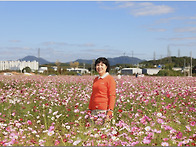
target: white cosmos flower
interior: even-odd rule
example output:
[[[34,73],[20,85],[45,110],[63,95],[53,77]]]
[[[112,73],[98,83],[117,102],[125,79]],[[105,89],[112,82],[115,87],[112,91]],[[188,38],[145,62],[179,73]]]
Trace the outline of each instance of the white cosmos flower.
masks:
[[[162,116],[162,113],[157,113],[157,116],[160,117]]]
[[[149,126],[145,127],[146,132],[147,131],[150,131],[152,129],[150,128],[152,127]]]
[[[54,111],[56,112],[53,112],[53,115],[57,115],[58,111]]]
[[[113,129],[112,134],[117,134],[117,132],[118,131],[114,130]]]
[[[52,136],[54,133],[54,131],[48,131],[48,136]]]
[[[55,116],[58,118],[62,115],[62,114],[58,115]]]
[[[51,111],[53,110],[49,109],[49,114],[53,112]]]
[[[115,123],[115,119],[113,119],[112,122],[113,126]]]
[[[79,139],[75,141],[73,143],[74,147],[75,146],[81,142],[81,139]]]
[[[97,134],[94,135],[95,139],[96,138],[100,136]]]
[[[38,132],[35,130],[33,130],[32,133],[35,134]]]

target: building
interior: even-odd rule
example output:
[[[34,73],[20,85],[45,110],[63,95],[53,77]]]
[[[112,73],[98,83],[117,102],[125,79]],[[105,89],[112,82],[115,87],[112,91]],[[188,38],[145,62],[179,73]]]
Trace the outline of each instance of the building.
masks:
[[[40,73],[45,73],[43,72],[48,70],[48,67],[40,67],[38,71]]]
[[[158,68],[146,68],[142,69],[142,74],[154,75],[158,74],[158,72],[162,69]]]
[[[142,74],[142,69],[138,68],[124,68],[121,70],[121,74],[126,75],[140,74]]]
[[[177,71],[182,71],[182,68],[178,67],[173,67],[172,70]]]
[[[67,68],[68,71],[72,71],[82,74],[90,73],[88,69],[80,68]]]
[[[39,65],[37,61],[0,61],[0,71],[7,70],[18,70],[22,71],[22,69],[26,68],[24,67],[28,67],[33,71],[38,70]]]

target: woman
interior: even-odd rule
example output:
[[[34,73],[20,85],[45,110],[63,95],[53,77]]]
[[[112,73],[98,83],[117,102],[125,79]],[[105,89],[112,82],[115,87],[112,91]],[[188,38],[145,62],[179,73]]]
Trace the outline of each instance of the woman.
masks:
[[[106,114],[106,118],[107,122],[108,120],[110,121],[112,116],[115,103],[116,95],[116,83],[114,79],[111,75],[109,75],[110,66],[109,62],[106,58],[102,57],[99,57],[95,62],[95,70],[98,72],[99,76],[95,78],[93,83],[92,92],[89,104],[89,110],[90,110],[92,115],[96,115],[100,113],[104,113]]]

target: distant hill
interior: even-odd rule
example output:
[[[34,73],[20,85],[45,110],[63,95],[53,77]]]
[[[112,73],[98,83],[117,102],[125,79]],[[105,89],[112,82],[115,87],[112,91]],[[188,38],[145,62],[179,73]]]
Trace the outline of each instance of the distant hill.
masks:
[[[171,65],[173,67],[180,67],[189,66],[191,61],[190,62],[190,57],[185,57],[187,56],[182,57],[178,57],[172,56],[171,57],[167,57],[160,59],[156,60],[152,60],[141,62],[141,64],[143,64],[147,66],[151,66],[153,67],[155,65]],[[196,59],[192,58],[192,65],[193,67],[196,66]]]
[[[39,62],[40,65],[45,64],[47,64],[52,63],[42,58],[38,58],[34,56],[27,56],[21,59],[18,60],[23,61],[35,61]]]
[[[141,62],[145,61],[147,60],[142,60],[138,58],[134,57],[124,56],[119,56],[121,57],[110,58],[106,58],[109,60],[110,64],[110,65],[123,64],[137,64]],[[88,64],[92,64],[93,60],[93,59],[91,60],[79,59],[74,61],[75,62],[84,63]]]
[[[134,64],[132,65],[137,64],[141,62],[145,61],[147,60],[142,60],[138,58],[134,57],[124,56],[119,56],[121,57],[109,58],[108,59],[111,65],[122,64]]]
[[[111,66],[118,64],[137,64],[141,62],[145,61],[147,60],[142,60],[138,58],[134,57],[125,56],[121,56],[119,57],[111,58],[107,58],[109,61]],[[34,60],[39,62],[41,66],[42,65],[45,64],[49,64],[53,62],[50,62],[42,58],[38,59],[37,57],[33,56],[27,56],[21,59],[18,60],[23,61],[34,61]],[[86,63],[87,64],[92,64],[93,60],[94,59],[89,60],[83,59],[78,59],[72,62]],[[67,62],[68,64],[71,62]]]

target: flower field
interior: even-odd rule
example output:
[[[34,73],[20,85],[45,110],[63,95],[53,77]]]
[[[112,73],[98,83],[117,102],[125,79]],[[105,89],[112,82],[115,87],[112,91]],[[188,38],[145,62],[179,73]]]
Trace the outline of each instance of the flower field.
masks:
[[[40,75],[26,76],[17,75],[7,76],[0,75],[0,145],[3,146],[196,146],[196,77],[142,77],[136,78],[133,76],[123,76],[120,78],[114,76],[117,84],[116,91],[116,105],[114,111],[114,115],[109,125],[102,125],[102,115],[98,118],[92,127],[92,116],[87,112],[88,104],[92,90],[92,85],[94,76],[53,76],[49,77]]]

